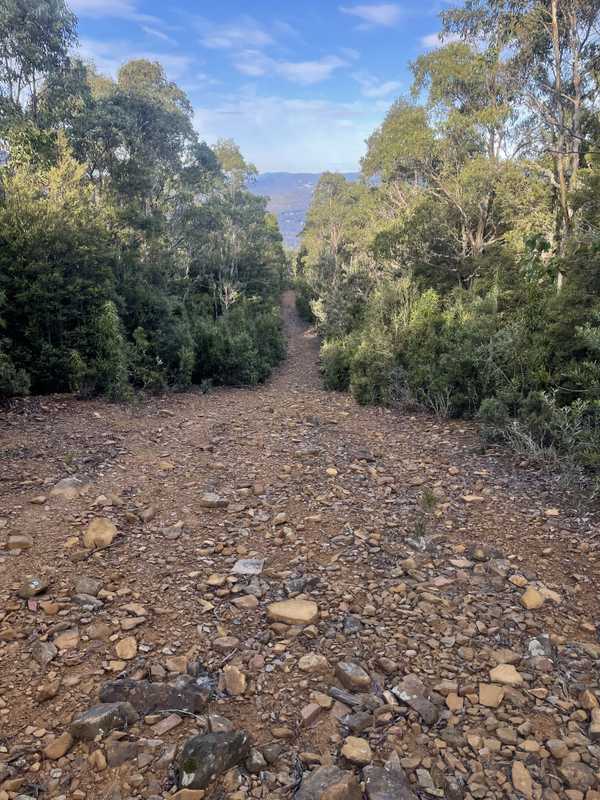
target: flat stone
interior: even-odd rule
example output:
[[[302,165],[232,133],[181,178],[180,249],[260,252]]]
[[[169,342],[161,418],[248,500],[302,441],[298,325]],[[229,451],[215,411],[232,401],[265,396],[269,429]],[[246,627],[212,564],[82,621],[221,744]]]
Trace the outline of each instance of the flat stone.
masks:
[[[178,788],[199,789],[204,789],[217,777],[245,760],[250,751],[249,737],[245,732],[240,731],[232,733],[212,733],[193,736],[186,741],[177,760],[176,765]]]
[[[100,549],[105,548],[111,545],[117,535],[117,528],[110,519],[102,517],[97,517],[91,521],[83,535],[83,543],[86,548],[91,549]]]
[[[56,760],[64,756],[71,748],[74,742],[72,735],[68,731],[51,740],[46,746],[43,751],[46,758],[52,760]]]
[[[101,589],[102,587],[102,581],[98,579],[91,577],[82,576],[76,580],[74,588],[76,594],[81,594],[96,597]]]
[[[20,534],[16,534],[8,537],[7,546],[8,550],[30,550],[33,546],[33,540],[31,536]]]
[[[182,723],[182,718],[176,714],[170,714],[170,715],[161,720],[153,726],[152,731],[153,735],[157,737],[163,736],[178,726]]]
[[[503,686],[500,686],[496,683],[479,683],[479,702],[488,708],[497,708],[504,699],[505,690]]]
[[[218,509],[225,508],[229,505],[229,501],[223,498],[215,493],[206,493],[201,496],[200,501],[200,505],[205,508],[214,509]]]
[[[32,657],[43,670],[55,658],[58,653],[57,647],[53,644],[49,642],[44,642],[40,640],[37,640],[32,647]]]
[[[238,575],[249,576],[260,575],[263,571],[265,560],[254,558],[252,559],[241,559],[236,562],[231,570],[232,574]]]
[[[136,639],[133,637],[127,637],[117,642],[115,649],[118,657],[123,660],[132,660],[137,654],[137,650],[138,648]]]
[[[66,477],[58,482],[51,490],[49,494],[50,497],[59,497],[63,499],[70,500],[77,498],[84,487],[84,483],[80,480],[74,477]]]
[[[343,686],[350,691],[360,692],[369,690],[371,686],[371,679],[367,672],[359,665],[352,662],[341,661],[335,666],[335,672],[336,676]]]
[[[561,765],[558,769],[558,773],[570,788],[583,791],[593,788],[596,782],[596,777],[594,772],[587,764],[576,762]]]
[[[502,685],[515,686],[521,685],[524,681],[521,675],[512,664],[500,664],[492,669],[489,674],[491,681]]]
[[[98,736],[104,737],[111,731],[117,729],[124,729],[137,721],[137,714],[133,706],[126,702],[118,702],[114,703],[101,703],[76,716],[71,724],[70,732],[75,740],[91,741]]]
[[[301,671],[310,674],[323,674],[328,672],[330,668],[329,662],[325,656],[315,653],[308,653],[300,658],[298,662],[298,666]]]
[[[341,769],[335,766],[324,766],[310,772],[305,772],[300,787],[294,796],[294,800],[362,800],[362,792],[356,776],[352,773]]]
[[[74,628],[73,629],[69,629],[60,633],[54,638],[53,643],[60,651],[67,651],[77,649],[79,645],[80,639],[79,629]]]
[[[267,615],[270,620],[276,622],[281,622],[293,625],[309,625],[315,623],[318,619],[319,614],[316,602],[296,599],[291,599],[284,601],[276,602],[269,605],[267,609]]]
[[[155,711],[165,710],[184,711],[197,714],[204,711],[210,697],[212,687],[210,682],[205,680],[200,682],[188,675],[180,675],[172,683],[154,682],[143,680],[139,681],[129,678],[121,679],[107,683],[100,690],[100,700],[104,703],[127,702],[141,715],[146,715]]]
[[[413,791],[404,770],[399,766],[392,766],[387,763],[384,767],[370,765],[363,770],[367,800],[416,800],[416,796]]]
[[[243,610],[254,610],[258,607],[259,603],[258,599],[253,595],[244,595],[244,596],[236,598],[232,600],[232,604],[236,606],[236,608]]]
[[[425,695],[425,688],[419,679],[414,675],[407,675],[401,683],[392,689],[393,694],[400,700],[418,713],[426,724],[430,726],[434,725],[437,721],[439,717],[439,711],[436,707]]]
[[[368,741],[358,737],[351,736],[347,737],[341,750],[341,755],[351,763],[363,767],[370,763],[372,759],[372,752]]]

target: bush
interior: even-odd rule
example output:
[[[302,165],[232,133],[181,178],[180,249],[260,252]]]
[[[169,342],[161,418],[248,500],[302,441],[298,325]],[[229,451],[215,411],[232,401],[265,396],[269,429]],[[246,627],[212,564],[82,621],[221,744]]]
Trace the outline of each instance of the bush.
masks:
[[[355,341],[350,336],[340,339],[326,340],[322,345],[320,354],[321,364],[321,371],[326,390],[347,391],[350,387],[350,371],[355,348]]]
[[[392,398],[392,380],[395,364],[395,360],[390,338],[383,332],[375,331],[366,333],[360,342],[352,358],[350,376],[350,387],[353,395],[360,404],[375,404],[390,405]]]
[[[300,317],[304,320],[310,323],[314,323],[315,319],[312,309],[312,303],[315,299],[315,297],[307,282],[299,279],[296,283],[295,287],[296,291],[296,298],[295,300],[296,308]]]
[[[217,320],[201,318],[197,321],[194,333],[196,358],[193,373],[193,382],[199,384],[208,380],[221,385],[255,385],[265,380],[285,355],[285,345],[278,307],[257,303],[241,302]]]
[[[29,394],[30,384],[30,379],[25,370],[17,369],[8,354],[2,352],[2,346],[0,342],[0,400],[4,400],[13,396],[23,396]]]

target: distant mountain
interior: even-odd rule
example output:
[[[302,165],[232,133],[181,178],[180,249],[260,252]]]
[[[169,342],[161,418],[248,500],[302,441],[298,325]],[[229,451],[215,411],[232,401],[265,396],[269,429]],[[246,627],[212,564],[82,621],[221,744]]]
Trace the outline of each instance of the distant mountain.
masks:
[[[307,212],[311,203],[312,196],[322,173],[301,173],[272,172],[260,174],[249,188],[255,194],[269,197],[269,210],[277,216],[286,247],[296,248],[299,243],[299,235],[303,229]],[[348,180],[355,180],[359,179],[359,173],[343,173]]]

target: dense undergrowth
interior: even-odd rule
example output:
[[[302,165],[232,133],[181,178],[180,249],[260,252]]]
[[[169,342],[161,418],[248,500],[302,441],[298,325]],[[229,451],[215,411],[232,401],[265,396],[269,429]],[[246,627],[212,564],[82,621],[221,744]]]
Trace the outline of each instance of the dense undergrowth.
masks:
[[[451,35],[449,43],[419,57],[413,65],[413,96],[393,103],[383,124],[369,138],[360,181],[350,182],[335,173],[323,174],[309,212],[295,269],[299,312],[314,321],[323,339],[321,354],[324,383],[329,389],[351,391],[359,402],[428,410],[440,416],[478,418],[486,441],[505,442],[531,459],[571,476],[597,475],[600,465],[600,227],[598,148],[600,129],[595,103],[598,98],[593,45],[585,34],[597,13],[588,5],[571,2],[553,27],[542,24],[551,10],[537,1],[508,9],[487,0],[476,0],[442,15],[443,32]],[[551,76],[560,73],[563,91],[557,92]]]
[[[263,380],[282,357],[284,345],[279,316],[279,297],[288,266],[276,220],[266,212],[266,200],[252,195],[245,186],[255,173],[232,141],[222,141],[212,148],[199,140],[192,124],[192,107],[183,91],[167,79],[160,64],[141,59],[123,65],[114,81],[70,56],[76,40],[76,20],[61,0],[16,1],[1,5],[0,11],[0,75],[0,399],[27,393],[70,392],[126,400],[135,390],[154,391],[220,384],[254,384]]]

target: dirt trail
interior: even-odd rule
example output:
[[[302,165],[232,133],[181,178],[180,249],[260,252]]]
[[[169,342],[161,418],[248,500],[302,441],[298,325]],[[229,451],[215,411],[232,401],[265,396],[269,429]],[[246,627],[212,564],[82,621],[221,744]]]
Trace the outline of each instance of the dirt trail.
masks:
[[[0,800],[13,796],[86,798],[167,797],[172,788],[174,746],[207,725],[206,713],[217,714],[249,732],[267,760],[253,776],[244,770],[209,788],[206,797],[289,797],[302,764],[337,764],[366,778],[339,750],[349,732],[370,742],[373,763],[380,764],[396,750],[417,794],[442,797],[563,797],[598,800],[600,748],[588,727],[598,697],[600,541],[597,517],[573,496],[558,496],[554,484],[502,452],[482,452],[474,425],[357,406],[350,397],[321,389],[316,336],[295,314],[292,292],[285,294],[283,307],[289,343],[287,360],[264,387],[166,396],[130,408],[57,396],[19,402],[0,415]],[[42,753],[52,738],[68,730],[73,716],[97,703],[99,687],[118,676],[167,681],[198,660],[217,683],[205,715],[179,715],[172,730],[151,716],[100,744],[75,743],[59,761]],[[361,664],[371,677],[370,690],[327,709],[323,695],[348,683],[333,674],[337,662],[350,659]],[[306,627],[272,624],[265,613],[270,603],[290,597],[310,599],[318,605],[319,619]],[[483,704],[477,686],[490,681],[489,670],[503,661],[516,665],[520,678],[497,709]],[[398,702],[389,692],[412,672],[425,684],[423,699],[435,708],[435,723],[423,711]],[[110,547],[96,552],[84,549],[81,538],[91,518],[111,518],[119,532]],[[81,479],[85,488],[72,500],[50,496],[51,487],[70,475]],[[266,560],[260,578],[231,575],[234,562],[251,556]],[[541,608],[527,611],[520,600],[528,584],[546,596]],[[27,601],[18,596],[27,575],[49,587]],[[300,669],[298,660],[311,653],[328,659],[313,671]],[[552,638],[546,652],[532,656],[531,640],[547,632]],[[519,785],[514,762],[524,765],[532,791]],[[547,740],[562,739],[568,755],[556,756]],[[352,709],[361,719],[337,720]],[[423,494],[436,502],[424,513]]]

